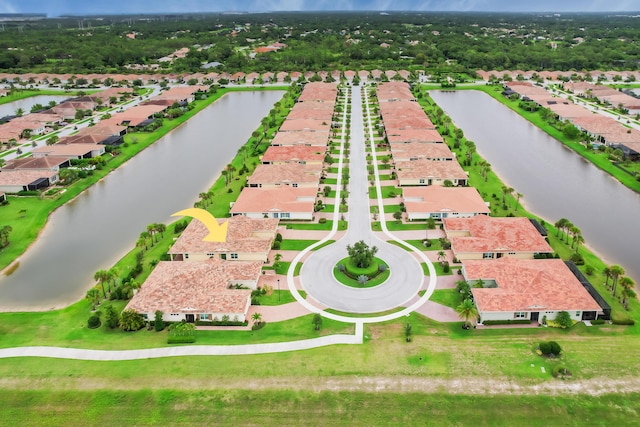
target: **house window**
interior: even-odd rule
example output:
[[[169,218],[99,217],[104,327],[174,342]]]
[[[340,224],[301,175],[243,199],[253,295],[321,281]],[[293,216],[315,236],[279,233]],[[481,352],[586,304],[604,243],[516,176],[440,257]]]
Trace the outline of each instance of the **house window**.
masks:
[[[205,321],[209,320],[210,316],[211,315],[203,313],[199,315],[199,317],[201,321]]]
[[[290,218],[290,213],[281,213],[280,216],[282,218]]]
[[[526,319],[527,317],[527,313],[525,312],[515,312],[514,314],[514,318],[517,319]]]
[[[492,253],[483,253],[483,259],[492,259],[494,258],[494,254]]]
[[[273,213],[273,218],[278,218],[278,216],[279,216],[277,212],[275,213]]]
[[[508,252],[509,255],[516,255],[516,252]]]
[[[425,179],[424,178],[420,178],[419,181],[420,184],[424,184],[425,183]]]
[[[580,317],[581,315],[581,311],[576,311],[576,317]]]
[[[189,259],[189,254],[185,254],[184,257],[185,259]]]
[[[297,188],[298,186],[298,184],[297,183],[293,183],[292,186],[293,188]]]
[[[215,254],[211,252],[210,252],[208,254],[207,252],[207,256],[210,258],[213,258]]]
[[[143,313],[142,316],[144,320],[148,320],[148,315],[147,313]]]
[[[236,253],[231,253],[230,255],[230,259],[236,259],[237,261],[238,257],[238,254]]]

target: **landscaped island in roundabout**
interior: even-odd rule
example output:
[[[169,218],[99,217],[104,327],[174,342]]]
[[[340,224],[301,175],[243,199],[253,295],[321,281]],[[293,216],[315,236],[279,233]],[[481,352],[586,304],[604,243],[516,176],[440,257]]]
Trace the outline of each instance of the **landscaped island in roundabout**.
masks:
[[[388,279],[390,272],[386,263],[381,259],[374,256],[378,249],[374,246],[370,248],[365,242],[361,240],[353,245],[347,245],[347,251],[350,255],[342,259],[336,264],[333,272],[336,279],[341,283],[347,286],[359,288],[368,288],[380,285]]]

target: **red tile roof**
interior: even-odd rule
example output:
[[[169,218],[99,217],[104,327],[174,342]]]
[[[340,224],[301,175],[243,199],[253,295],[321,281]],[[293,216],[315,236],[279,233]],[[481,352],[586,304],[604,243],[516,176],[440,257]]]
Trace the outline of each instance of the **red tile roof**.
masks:
[[[474,187],[445,187],[432,185],[424,187],[405,187],[403,190],[403,196],[406,209],[408,214],[417,213],[442,213],[447,214],[454,213],[466,213],[489,214],[490,210],[488,206]]]
[[[517,252],[550,253],[554,251],[527,218],[521,217],[506,218],[490,217],[482,215],[471,218],[443,218],[444,229],[448,236],[451,231],[463,231],[467,233],[467,237],[450,237],[453,251],[463,253],[494,252]]]
[[[517,259],[506,256],[495,260],[462,260],[466,279],[470,281],[485,280],[495,280],[497,288],[471,288],[472,294],[480,312],[575,311],[595,311],[600,312],[601,308],[566,266],[562,260],[558,259],[530,260]]]
[[[251,290],[228,289],[238,281],[257,281],[259,277],[263,263],[259,261],[253,262],[238,261],[234,262],[212,259],[208,261],[196,262],[182,262],[160,261],[136,294],[127,305],[125,309],[131,309],[143,313],[152,313],[159,310],[166,314],[175,313],[244,313],[251,294]]]
[[[225,219],[218,219],[219,224],[229,222],[226,242],[211,242],[202,240],[210,233],[207,227],[200,221],[192,220],[167,253],[172,254],[197,253],[202,254],[220,252],[259,253],[268,252],[275,237],[279,221],[278,219],[253,219],[242,216],[236,216]]]
[[[322,164],[311,164],[285,163],[283,164],[262,164],[257,166],[252,175],[248,178],[247,183],[249,186],[254,185],[269,185],[278,184],[282,185],[301,184],[309,184],[317,187],[322,169]]]
[[[294,188],[290,187],[274,188],[253,188],[245,187],[242,191],[230,211],[231,214],[280,212],[312,213],[318,188]]]
[[[281,162],[288,163],[310,162],[317,163],[322,163],[324,159],[325,151],[323,148],[302,145],[284,146],[275,146],[271,145],[266,151],[261,160],[265,163]]]

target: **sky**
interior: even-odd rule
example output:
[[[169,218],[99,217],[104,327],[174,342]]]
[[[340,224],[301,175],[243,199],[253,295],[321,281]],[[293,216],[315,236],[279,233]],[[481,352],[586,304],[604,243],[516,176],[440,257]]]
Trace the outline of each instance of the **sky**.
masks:
[[[45,13],[51,17],[62,15],[157,13],[180,13],[236,11],[262,12],[275,11],[294,11],[339,10],[350,11],[365,10],[388,11],[401,10],[424,11],[458,11],[469,12],[478,11],[535,12],[624,12],[640,10],[640,0],[538,0],[532,1],[510,0],[178,0],[38,0],[0,0],[0,13]]]

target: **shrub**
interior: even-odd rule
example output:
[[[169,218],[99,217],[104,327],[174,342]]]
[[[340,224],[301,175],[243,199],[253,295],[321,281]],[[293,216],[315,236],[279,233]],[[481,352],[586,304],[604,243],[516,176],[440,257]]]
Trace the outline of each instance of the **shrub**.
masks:
[[[449,273],[450,271],[450,266],[448,261],[444,261],[442,264],[444,274],[445,273]]]
[[[381,263],[378,267],[378,271],[381,273],[385,272],[387,269],[388,268],[386,264]]]
[[[327,221],[327,219],[325,218],[321,218],[318,220],[319,224],[325,224]]]
[[[557,342],[553,341],[549,341],[547,342],[542,342],[539,344],[539,348],[540,352],[544,355],[549,356],[551,355],[556,356],[560,355],[561,351],[562,351],[560,346]]]
[[[182,232],[186,228],[188,224],[187,220],[183,220],[175,223],[173,229],[174,234],[177,234]]]
[[[635,321],[626,314],[617,311],[613,311],[615,312],[612,312],[611,320],[613,324],[618,325],[634,325]]]
[[[169,344],[176,344],[191,343],[195,343],[196,341],[196,336],[194,335],[188,335],[184,336],[169,336],[167,342]]]
[[[555,378],[561,378],[563,379],[567,377],[571,377],[572,375],[571,371],[570,371],[565,367],[561,365],[557,365],[559,366],[554,367],[552,372],[552,376]]]
[[[338,271],[343,272],[347,271],[346,270],[346,268],[344,264],[338,264],[337,267]]]
[[[272,245],[272,249],[277,250],[279,250],[281,245],[281,242],[276,240],[277,241],[274,241]]]
[[[585,271],[587,275],[592,276],[594,273],[594,269],[591,265],[587,265],[589,266],[586,266]]]
[[[119,324],[119,316],[116,310],[111,304],[107,304],[105,307],[106,314],[105,317],[107,327],[111,329],[115,329]]]
[[[554,320],[561,328],[568,328],[572,326],[573,324],[570,314],[566,311],[560,311],[556,316]]]
[[[606,323],[607,322],[603,319],[594,319],[596,320],[591,320],[591,324],[594,325],[602,325]]]
[[[572,261],[577,265],[584,265],[584,259],[581,254],[575,253],[570,257],[571,262]]]
[[[258,330],[263,328],[266,324],[268,322],[262,321],[260,322],[254,322],[251,328],[252,331]]]
[[[515,320],[487,320],[482,322],[483,324],[488,326],[495,325],[501,325],[522,324],[530,324],[531,322],[530,320],[524,319],[519,319]]]
[[[89,329],[95,329],[100,327],[101,326],[101,322],[100,317],[96,315],[92,315],[88,320],[87,325]]]
[[[366,283],[369,279],[369,277],[363,274],[359,276],[358,276],[357,280],[361,285],[365,285]]]
[[[120,320],[119,322],[120,328],[126,331],[136,331],[142,328],[145,324],[144,319],[140,314],[131,309],[122,312],[120,316]]]
[[[164,329],[165,325],[163,318],[163,312],[159,310],[158,309],[155,313],[154,324],[154,330],[158,332],[162,331]]]

